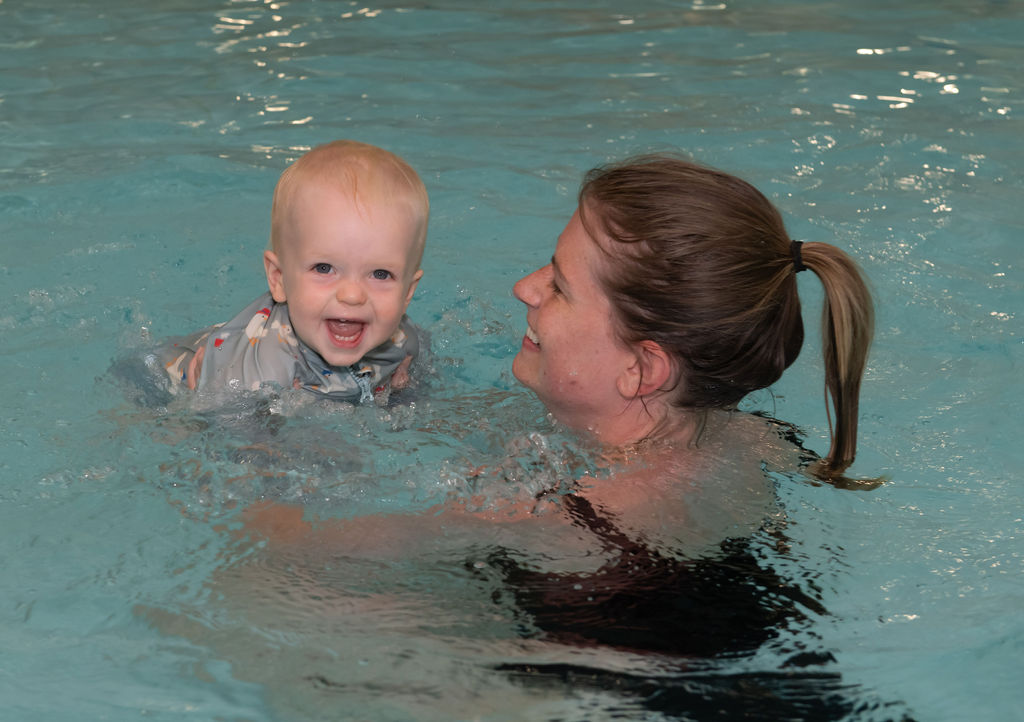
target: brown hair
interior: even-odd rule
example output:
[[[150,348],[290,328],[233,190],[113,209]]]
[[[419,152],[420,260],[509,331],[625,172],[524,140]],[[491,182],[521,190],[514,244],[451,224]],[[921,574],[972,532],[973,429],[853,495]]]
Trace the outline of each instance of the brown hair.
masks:
[[[798,357],[804,335],[793,248],[778,210],[752,185],[731,175],[670,155],[649,155],[589,171],[580,190],[580,213],[591,236],[609,238],[613,243],[600,244],[608,255],[603,281],[616,312],[620,336],[627,342],[656,341],[674,360],[680,372],[670,400],[675,406],[694,409],[731,408],[750,392],[772,385]],[[817,274],[825,289],[822,323],[825,383],[835,417],[830,414],[831,448],[814,473],[823,478],[838,478],[855,458],[859,392],[873,329],[873,309],[870,294],[856,264],[839,249],[826,243],[810,242],[797,247],[803,266]]]

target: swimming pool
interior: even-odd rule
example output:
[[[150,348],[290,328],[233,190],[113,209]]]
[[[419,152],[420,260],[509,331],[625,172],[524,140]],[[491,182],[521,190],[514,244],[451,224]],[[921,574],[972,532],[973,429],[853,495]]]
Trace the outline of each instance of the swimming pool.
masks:
[[[451,565],[404,559],[370,567],[356,560],[293,560],[270,569],[230,540],[234,507],[268,490],[350,513],[417,508],[442,496],[466,459],[485,462],[526,429],[560,439],[508,372],[525,321],[509,290],[515,279],[543,262],[571,209],[581,172],[602,161],[645,150],[678,148],[754,182],[779,204],[796,239],[834,241],[863,262],[880,307],[878,332],[864,392],[859,474],[886,474],[890,483],[866,493],[781,483],[796,569],[818,586],[827,614],[799,633],[832,655],[850,719],[1007,720],[1024,715],[1018,668],[1024,639],[1024,453],[1016,438],[1022,395],[1022,82],[1024,13],[1019,3],[990,1],[829,4],[810,2],[636,2],[625,9],[585,2],[380,4],[178,0],[156,4],[0,0],[0,223],[4,380],[0,577],[0,717],[13,720],[624,719],[699,718],[730,695],[624,654],[573,651],[571,660],[607,675],[565,676],[540,689],[493,670],[503,662],[567,659],[509,644],[506,619]],[[271,189],[283,165],[312,144],[348,136],[394,149],[422,173],[433,207],[425,271],[410,313],[434,338],[434,386],[415,407],[332,415],[316,408],[267,413],[255,432],[227,414],[211,423],[179,409],[158,416],[132,402],[108,372],[112,362],[158,339],[225,319],[260,289]],[[817,387],[821,374],[813,337],[798,362],[759,404],[806,431],[809,445],[822,451],[828,432]],[[774,649],[712,669],[721,681],[778,668]],[[664,680],[677,705],[657,710],[623,679]],[[284,456],[273,479],[249,472],[258,442]],[[565,473],[541,448],[523,452],[547,474]],[[809,332],[814,328],[815,281],[801,278]]]

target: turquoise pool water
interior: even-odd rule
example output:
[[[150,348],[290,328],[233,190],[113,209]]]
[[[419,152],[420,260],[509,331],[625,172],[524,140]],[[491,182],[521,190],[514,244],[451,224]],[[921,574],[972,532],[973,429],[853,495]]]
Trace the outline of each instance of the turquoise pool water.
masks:
[[[621,680],[642,677],[678,691],[687,685],[645,658],[571,651],[572,660],[609,673],[528,688],[493,670],[499,663],[554,655],[509,643],[500,615],[449,565],[402,559],[371,568],[354,561],[299,560],[271,569],[225,534],[239,505],[268,493],[349,514],[418,508],[444,496],[465,463],[491,461],[529,430],[543,433],[516,453],[523,464],[556,478],[567,470],[538,445],[562,441],[508,371],[525,322],[510,285],[547,258],[572,205],[580,174],[600,161],[671,147],[747,177],[778,202],[796,239],[834,241],[860,259],[878,296],[878,334],[865,386],[858,474],[888,476],[889,483],[866,494],[779,482],[794,552],[784,561],[816,587],[828,612],[794,634],[833,656],[823,670],[845,700],[848,719],[1005,720],[1024,717],[1019,665],[1024,646],[1024,445],[1018,443],[1024,350],[1022,261],[1024,5],[1011,1],[818,3],[814,2],[550,2],[389,4],[178,0],[153,3],[0,0],[0,249],[3,454],[0,469],[0,718],[13,720],[596,719],[706,719],[733,696],[699,676],[668,710],[646,703]],[[434,339],[432,382],[416,404],[381,412],[290,408],[230,410],[211,420],[177,407],[159,411],[137,404],[108,369],[159,339],[225,319],[260,291],[272,185],[283,166],[309,146],[340,136],[376,143],[404,155],[423,175],[434,205],[424,276],[411,313]],[[776,387],[751,403],[800,426],[812,448],[825,450],[827,434],[813,334],[801,358]],[[722,661],[710,672],[722,681],[782,671],[771,644],[754,655]],[[816,282],[802,278],[809,332],[815,325]],[[273,476],[259,475],[260,454],[272,454]]]

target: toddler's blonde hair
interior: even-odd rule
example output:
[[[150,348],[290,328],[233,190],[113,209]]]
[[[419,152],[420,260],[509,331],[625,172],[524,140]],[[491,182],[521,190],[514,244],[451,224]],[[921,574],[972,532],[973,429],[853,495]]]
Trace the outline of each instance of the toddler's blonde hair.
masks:
[[[419,267],[425,242],[429,213],[429,202],[426,189],[420,177],[410,165],[393,153],[372,145],[350,140],[337,140],[313,148],[290,165],[282,174],[275,189],[272,208],[270,246],[276,252],[280,252],[280,241],[287,210],[298,187],[313,180],[331,185],[352,198],[358,206],[370,203],[404,206],[411,215],[417,227],[415,267]]]

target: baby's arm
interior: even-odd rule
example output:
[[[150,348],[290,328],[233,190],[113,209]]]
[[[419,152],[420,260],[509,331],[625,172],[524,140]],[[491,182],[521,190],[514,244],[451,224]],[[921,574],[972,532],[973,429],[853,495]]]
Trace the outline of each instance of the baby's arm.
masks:
[[[172,383],[194,390],[197,388],[205,352],[205,346],[211,332],[218,327],[214,326],[186,337],[167,342],[159,352],[159,357]]]
[[[391,376],[390,383],[392,390],[399,390],[408,386],[410,382],[409,368],[414,358],[410,355],[405,358]]]
[[[205,356],[205,344],[199,347],[190,360],[187,367],[185,382],[187,387],[191,390],[195,390],[199,382],[203,360]]]

